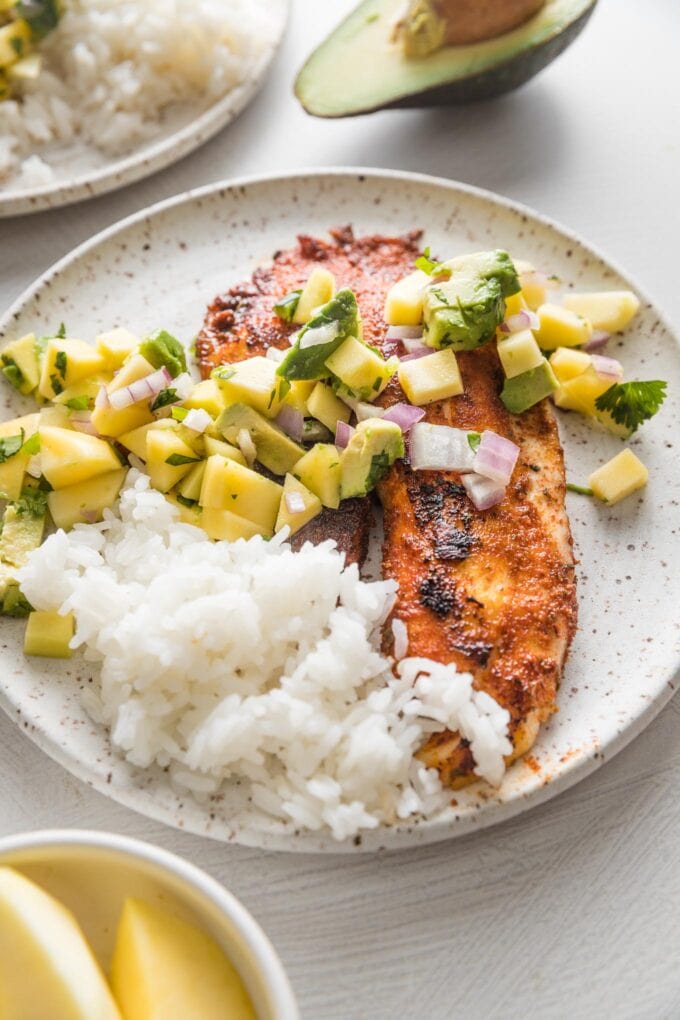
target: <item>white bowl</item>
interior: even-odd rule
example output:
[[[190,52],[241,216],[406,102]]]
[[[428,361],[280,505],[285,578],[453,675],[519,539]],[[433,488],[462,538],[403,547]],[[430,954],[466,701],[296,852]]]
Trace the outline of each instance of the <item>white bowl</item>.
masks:
[[[265,934],[244,907],[220,884],[201,870],[170,853],[150,844],[110,833],[72,830],[50,830],[10,836],[0,839],[0,865],[15,867],[61,901],[75,914],[103,968],[108,973],[118,920],[124,898],[131,895],[167,908],[212,936],[224,950],[239,972],[249,993],[259,1020],[299,1020],[299,1013],[292,990],[277,954]]]

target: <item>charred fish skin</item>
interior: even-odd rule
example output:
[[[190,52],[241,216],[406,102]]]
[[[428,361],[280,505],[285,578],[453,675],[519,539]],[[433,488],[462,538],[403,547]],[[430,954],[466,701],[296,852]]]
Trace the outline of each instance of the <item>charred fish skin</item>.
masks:
[[[196,340],[196,351],[203,379],[219,365],[266,354],[269,348],[282,349],[289,345],[291,336],[299,327],[280,318],[273,310],[274,304],[285,294],[303,286],[313,268],[320,263],[335,275],[338,285],[354,289],[361,310],[364,336],[367,343],[380,347],[385,344],[384,303],[387,290],[399,279],[412,270],[414,261],[420,253],[419,240],[422,232],[415,230],[403,236],[374,235],[355,239],[351,226],[343,226],[330,231],[329,240],[300,235],[296,247],[276,252],[271,263],[256,268],[251,280],[236,284],[215,299],[208,309],[202,330]],[[370,499],[344,500],[338,510],[325,510],[294,536],[293,547],[298,549],[306,540],[314,544],[331,538],[345,554],[346,562],[363,564],[368,553],[369,535],[373,519]]]
[[[577,624],[576,586],[572,540],[565,508],[565,478],[563,457],[554,416],[546,400],[518,417],[507,412],[498,398],[500,370],[496,352],[491,345],[458,356],[465,384],[465,395],[428,406],[426,420],[478,432],[490,427],[518,443],[521,451],[515,475],[501,505],[479,513],[468,499],[456,473],[413,471],[405,461],[395,466],[379,488],[384,510],[383,574],[399,582],[399,596],[392,614],[407,624],[410,654],[452,663],[473,675],[476,688],[487,692],[510,712],[514,758],[526,752],[535,740],[540,724],[553,713],[562,669]],[[466,743],[453,733],[433,737],[419,755],[427,764],[438,769],[443,781],[456,786],[473,779],[473,761]],[[401,399],[395,386],[386,397],[386,403]],[[386,650],[390,649],[390,630],[386,630]]]

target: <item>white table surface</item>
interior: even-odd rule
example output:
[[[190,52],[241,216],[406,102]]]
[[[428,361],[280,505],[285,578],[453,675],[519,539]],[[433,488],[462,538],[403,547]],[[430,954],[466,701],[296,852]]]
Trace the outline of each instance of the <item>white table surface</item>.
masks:
[[[59,826],[104,828],[148,839],[186,856],[224,881],[262,923],[277,947],[292,979],[306,1020],[501,1018],[680,1018],[680,798],[680,707],[676,697],[642,736],[593,776],[550,803],[493,830],[417,851],[348,858],[280,855],[211,843],[152,823],[96,794],[42,755],[9,720],[0,717],[0,833]],[[151,203],[191,187],[231,176],[315,165],[363,165],[425,171],[482,186],[523,201],[579,231],[632,272],[680,327],[678,267],[680,152],[679,0],[602,0],[588,29],[566,55],[522,91],[499,100],[451,110],[387,113],[336,123],[306,118],[290,92],[293,73],[313,46],[351,6],[350,0],[295,0],[288,35],[263,92],[230,129],[173,168],[118,193],[64,210],[0,222],[0,303],[4,309],[44,269],[89,235]]]

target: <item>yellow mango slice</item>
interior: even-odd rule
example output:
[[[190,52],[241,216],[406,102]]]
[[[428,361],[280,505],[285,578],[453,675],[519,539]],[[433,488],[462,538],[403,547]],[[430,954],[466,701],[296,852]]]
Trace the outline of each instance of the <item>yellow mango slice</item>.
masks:
[[[431,282],[431,278],[421,270],[416,270],[392,286],[387,294],[384,313],[386,322],[390,325],[419,325],[423,318],[423,290]]]
[[[564,298],[563,303],[566,308],[587,319],[592,323],[594,329],[615,332],[625,329],[640,308],[640,301],[633,292],[624,290],[592,293],[569,293]]]
[[[223,951],[212,938],[200,930],[160,908],[136,899],[128,899],[125,903],[118,930],[111,970],[111,984],[125,1020],[222,1020],[258,1020],[239,974]]]
[[[12,868],[2,867],[0,871],[0,1016],[5,1020],[98,1020],[122,1020],[99,967],[73,915],[37,885]]]
[[[625,449],[590,475],[588,484],[596,497],[611,504],[615,503],[630,495],[634,492],[646,486],[648,479],[648,469],[630,449]]]
[[[301,293],[293,318],[293,322],[300,325],[304,324],[311,319],[315,310],[332,299],[336,290],[335,276],[327,269],[317,266],[312,271]]]
[[[556,377],[560,383],[566,382],[583,374],[591,366],[591,358],[589,354],[572,348],[560,347],[554,351],[549,360]]]
[[[261,527],[272,534],[279,509],[282,487],[276,483],[234,461],[216,455],[208,458],[202,484],[200,500],[201,507],[227,510]]]
[[[410,403],[419,406],[461,394],[464,389],[454,350],[444,349],[417,359],[401,362],[398,371],[399,382]]]
[[[322,504],[319,498],[289,473],[285,478],[279,511],[275,527],[276,533],[285,526],[289,526],[291,536],[298,531],[311,520],[322,512]],[[287,496],[291,495],[300,502],[299,508],[294,506],[292,510],[288,505]]]
[[[109,472],[120,469],[121,465],[117,455],[109,444],[101,439],[71,430],[50,426],[40,427],[41,446],[41,461],[42,473],[54,489],[64,488]]]
[[[81,340],[71,339],[51,339],[46,346],[38,391],[42,397],[50,399],[82,380],[104,371],[106,367],[104,358],[95,348]]]
[[[127,474],[127,469],[122,467],[117,470],[106,473],[72,486],[54,490],[48,494],[48,507],[55,526],[67,530],[77,523],[90,523],[101,521],[104,509],[112,507],[117,499]]]
[[[539,346],[544,350],[553,350],[560,346],[569,347],[579,346],[588,342],[592,335],[593,329],[591,322],[563,306],[544,302],[537,310],[540,325],[535,334]]]

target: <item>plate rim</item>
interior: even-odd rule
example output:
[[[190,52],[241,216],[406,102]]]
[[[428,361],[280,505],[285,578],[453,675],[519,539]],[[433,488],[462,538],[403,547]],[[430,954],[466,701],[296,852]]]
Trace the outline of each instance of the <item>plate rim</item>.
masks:
[[[297,839],[290,834],[243,830],[229,838],[201,830],[186,821],[181,830],[224,843],[295,853],[371,853],[430,845],[496,825],[542,804],[570,788],[609,761],[645,730],[673,697],[680,672],[680,657],[656,694],[628,724],[604,743],[565,763],[561,771],[538,787],[502,803],[491,799],[486,809],[441,822],[433,821],[392,829],[383,826],[363,833],[360,845],[351,840],[337,844],[329,834],[312,834],[313,840]],[[670,338],[680,347],[680,339],[664,310],[618,263],[571,229],[519,201],[467,183],[417,172],[355,166],[315,167],[241,176],[211,183],[166,198],[135,212],[94,234],[45,270],[19,296],[0,319],[0,341],[23,308],[46,284],[89,252],[135,225],[175,208],[227,191],[278,182],[307,182],[314,178],[383,179],[424,185],[474,197],[532,219],[578,245],[608,267],[650,304]],[[103,779],[41,731],[32,726],[23,733],[46,754],[79,780],[139,815],[176,828],[169,812],[143,790],[135,786],[120,787]],[[0,686],[0,708],[14,721],[17,710]],[[142,792],[144,804],[138,803]]]
[[[86,171],[64,181],[55,181],[41,187],[17,189],[4,193],[0,189],[0,220],[55,209],[119,190],[173,165],[206,143],[236,119],[255,97],[264,84],[271,65],[281,45],[290,21],[292,0],[274,0],[281,18],[275,35],[243,82],[217,99],[195,119],[191,120],[176,131],[160,139],[151,139],[141,152],[135,151],[91,171]]]

